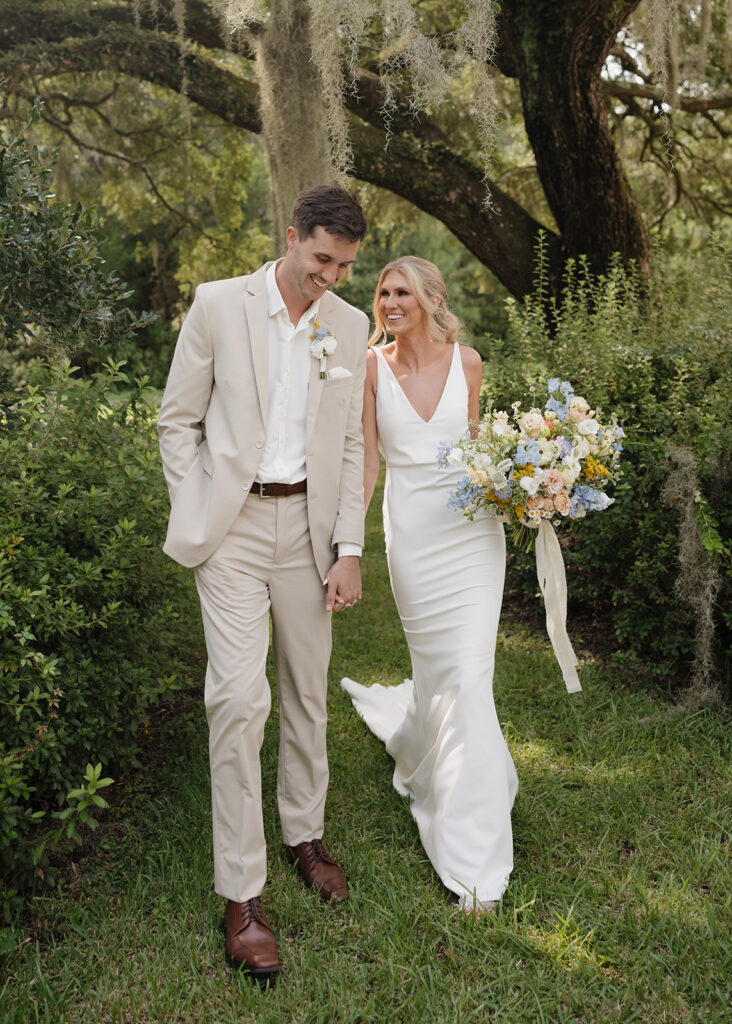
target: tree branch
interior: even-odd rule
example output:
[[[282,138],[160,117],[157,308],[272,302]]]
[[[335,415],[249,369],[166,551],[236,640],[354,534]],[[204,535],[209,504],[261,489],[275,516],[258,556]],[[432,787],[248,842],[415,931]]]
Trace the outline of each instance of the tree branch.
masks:
[[[0,57],[0,73],[6,77],[8,88],[12,89],[13,83],[30,74],[50,76],[71,72],[104,72],[112,69],[180,92],[185,71],[188,98],[232,124],[256,133],[261,131],[256,84],[221,67],[203,53],[187,54],[182,58],[175,40],[127,25],[123,30],[114,25],[101,35],[64,38],[63,42],[49,43],[19,47]],[[0,55],[6,48],[4,39],[0,39]]]
[[[602,89],[605,95],[625,101],[636,99],[650,99],[660,107],[665,103],[670,102],[661,89],[645,84],[603,80]],[[721,95],[709,97],[688,97],[677,93],[675,102],[678,109],[692,113],[703,113],[715,110],[723,110],[732,108],[732,94]]]
[[[43,0],[3,0],[4,16],[1,39],[3,51],[31,41],[55,42],[66,37],[95,35],[116,27],[126,29],[140,29],[155,33],[165,33],[177,39],[178,27],[173,11],[175,0],[157,0],[157,14],[150,9],[152,5],[139,5],[139,25],[135,25],[135,5],[129,0],[120,0],[116,3],[99,6],[88,4],[68,11],[61,3],[49,3]],[[209,49],[231,49],[232,35],[222,32],[222,27],[211,5],[202,0],[185,0],[185,36],[187,40]],[[248,32],[256,33],[262,27],[255,24],[249,27]],[[237,49],[242,56],[252,57],[251,53]]]
[[[516,297],[530,293],[533,283],[533,258],[540,231],[547,237],[551,265],[561,266],[563,250],[560,239],[541,225],[495,184],[491,189],[493,209],[486,209],[484,171],[450,150],[441,129],[425,114],[416,118],[408,111],[406,98],[398,96],[389,133],[383,115],[383,90],[376,75],[361,70],[358,74],[358,93],[347,95],[347,104],[352,112],[352,139],[354,155],[354,176],[406,197],[419,208],[440,219],[481,262],[490,267]],[[64,38],[62,42],[20,46],[15,31],[16,48],[0,57],[0,73],[8,77],[8,86],[32,74],[49,77],[63,73],[113,70],[180,91],[185,68],[188,99],[231,124],[258,134],[261,130],[256,84],[218,65],[204,50],[189,53],[182,59],[176,39],[127,24],[124,28],[107,22],[103,31],[90,36]],[[7,43],[0,37],[0,55]]]

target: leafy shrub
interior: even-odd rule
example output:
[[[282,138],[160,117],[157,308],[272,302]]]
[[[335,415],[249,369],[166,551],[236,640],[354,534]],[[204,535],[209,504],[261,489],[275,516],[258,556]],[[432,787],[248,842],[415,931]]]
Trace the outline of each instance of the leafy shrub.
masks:
[[[102,766],[123,770],[135,762],[150,709],[178,686],[176,670],[187,651],[193,589],[161,550],[168,503],[157,454],[154,395],[142,379],[133,388],[116,363],[82,381],[68,360],[47,367],[27,357],[18,373],[19,345],[26,357],[36,348],[50,354],[124,346],[147,318],[136,319],[123,305],[127,295],[119,281],[103,269],[95,213],[56,202],[52,194],[53,158],[28,147],[22,135],[0,138],[0,339],[6,347],[0,382],[0,842],[0,905],[8,913],[20,887],[37,877],[50,878],[47,850],[63,836],[76,837],[78,823],[93,825],[95,809],[104,806]]]
[[[124,304],[130,293],[114,273],[106,272],[100,250],[98,214],[79,205],[58,203],[52,191],[55,153],[28,146],[22,131],[18,135],[0,133],[0,340],[17,348],[19,342],[26,341],[31,355],[39,351],[96,352],[113,339],[116,346],[127,345],[136,331],[150,323],[151,316],[136,317]],[[29,123],[38,119],[40,106],[37,101]]]
[[[705,652],[700,649],[700,600],[694,580],[707,579],[712,585],[705,598],[714,602],[715,639],[711,665],[728,683],[732,635],[729,537],[732,521],[729,395],[732,391],[732,252],[718,243],[693,265],[677,267],[667,279],[660,269],[649,291],[639,289],[636,279],[618,265],[595,281],[581,266],[569,266],[562,303],[553,305],[547,301],[541,257],[537,293],[523,307],[509,300],[510,329],[506,339],[493,341],[485,372],[484,395],[503,409],[518,397],[527,405],[536,402],[530,388],[555,375],[570,380],[591,405],[616,412],[628,435],[624,459],[624,477],[615,491],[616,504],[601,515],[576,522],[571,534],[564,538],[571,615],[591,611],[602,628],[612,631],[622,650],[619,660],[629,671],[675,683],[693,681],[701,690]],[[533,559],[514,551],[508,585],[533,598],[537,590]],[[678,451],[690,453],[684,482],[671,456]],[[689,494],[693,513],[685,518],[673,495]],[[683,542],[690,528],[698,534],[698,545]],[[692,548],[698,564],[689,562]]]
[[[127,381],[115,365],[90,380],[75,379],[68,362],[44,371],[16,406],[14,418],[0,433],[0,673],[0,859],[5,877],[23,881],[40,860],[44,845],[34,831],[37,813],[61,806],[67,793],[76,787],[87,763],[127,767],[135,759],[150,709],[176,687],[175,669],[192,610],[178,591],[189,591],[176,567],[161,552],[168,500],[160,471],[155,434],[155,395],[141,384],[122,397],[117,389]]]

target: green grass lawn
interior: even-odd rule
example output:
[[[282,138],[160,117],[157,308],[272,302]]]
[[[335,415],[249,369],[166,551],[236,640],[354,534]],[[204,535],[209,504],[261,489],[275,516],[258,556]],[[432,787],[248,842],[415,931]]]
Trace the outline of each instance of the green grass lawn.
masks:
[[[583,694],[567,696],[546,638],[504,619],[499,640],[495,690],[499,713],[522,785],[513,815],[516,862],[510,886],[495,914],[474,922],[456,912],[422,851],[407,805],[390,786],[392,762],[355,714],[337,682],[345,673],[363,682],[398,682],[409,673],[408,656],[388,586],[377,496],[369,514],[363,602],[337,617],[330,677],[330,791],[325,839],[348,873],[352,895],[347,905],[327,906],[301,885],[281,846],[275,802],[277,722],[273,711],[262,753],[270,877],[263,900],[278,937],[285,968],[276,989],[263,990],[231,972],[223,960],[222,901],[213,893],[206,736],[203,707],[156,730],[148,766],[128,787],[96,834],[94,844],[63,875],[59,893],[33,898],[24,927],[15,929],[18,948],[0,960],[0,1022],[160,1024],[164,1022],[335,1024],[424,1021],[505,1024],[727,1022],[732,991],[732,919],[730,893],[730,715],[721,711],[683,712],[658,697],[627,688],[610,665],[591,660],[582,668]]]

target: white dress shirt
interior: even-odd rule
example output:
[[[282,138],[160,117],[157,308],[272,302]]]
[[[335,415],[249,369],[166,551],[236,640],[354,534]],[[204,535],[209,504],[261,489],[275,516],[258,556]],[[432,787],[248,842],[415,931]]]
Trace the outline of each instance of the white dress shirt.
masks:
[[[264,451],[257,478],[261,482],[295,483],[306,477],[306,421],[311,354],[310,344],[320,300],[314,301],[301,317],[297,325],[292,323],[276,282],[275,273],[276,264],[272,264],[267,271],[266,278],[268,301],[269,408]]]
[[[294,483],[306,478],[306,422],[311,359],[310,346],[320,300],[316,299],[303,314],[295,326],[291,321],[277,284],[275,273],[277,264],[273,263],[267,270],[266,279],[268,303],[269,407],[264,450],[257,477],[259,483]],[[338,547],[339,558],[345,555],[360,555],[362,550],[358,545],[341,543]]]

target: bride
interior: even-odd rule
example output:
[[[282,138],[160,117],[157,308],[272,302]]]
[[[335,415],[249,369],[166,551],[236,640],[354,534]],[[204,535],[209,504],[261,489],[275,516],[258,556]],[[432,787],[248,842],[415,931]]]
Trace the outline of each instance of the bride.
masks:
[[[374,301],[375,330],[371,345],[388,332],[395,340],[369,350],[363,416],[365,447],[365,497],[367,508],[374,489],[381,450],[387,463],[383,511],[387,557],[392,587],[410,652],[413,678],[396,687],[365,687],[349,679],[341,680],[355,707],[395,760],[394,787],[409,798],[423,846],[443,883],[467,913],[489,911],[505,890],[514,863],[510,813],[518,786],[516,772],[499,726],[492,695],[493,667],[505,569],[505,541],[501,522],[482,513],[471,521],[449,506],[449,496],[463,472],[437,466],[438,446],[459,439],[477,419],[482,365],[477,351],[457,344],[459,322],[448,308],[445,284],[437,267],[423,259],[407,255],[388,264],[381,272]]]

